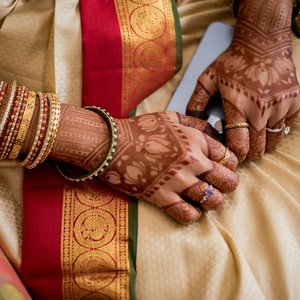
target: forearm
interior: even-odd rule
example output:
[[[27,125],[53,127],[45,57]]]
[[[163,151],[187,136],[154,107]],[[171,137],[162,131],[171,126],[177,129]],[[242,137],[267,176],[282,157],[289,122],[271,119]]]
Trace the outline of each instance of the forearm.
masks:
[[[48,157],[48,159],[63,161],[80,167],[84,166],[87,169],[91,169],[95,164],[103,159],[107,150],[109,141],[109,134],[107,126],[104,120],[100,116],[93,112],[84,109],[69,105],[61,104],[61,113],[58,131],[55,143]],[[29,129],[29,133],[23,148],[22,150],[23,154],[28,153],[33,142],[38,121],[39,111],[38,103],[35,109],[34,116]]]
[[[237,20],[237,24],[235,38],[246,45],[249,44],[255,44],[257,48],[262,49],[271,45],[272,41],[277,47],[289,47],[291,39],[290,38],[291,25],[292,9],[292,4],[291,0],[273,0],[269,1],[261,0],[239,0],[238,2],[239,6]]]
[[[43,160],[37,160],[38,156],[51,159],[60,160],[82,167],[88,170],[92,168],[103,159],[109,146],[110,136],[108,128],[104,120],[97,114],[88,110],[68,105],[59,104],[55,94],[45,94],[30,92],[26,87],[9,85],[6,89],[7,84],[3,83],[1,88],[0,115],[1,128],[0,141],[0,151],[1,159],[17,159],[22,162],[26,162],[25,166],[35,166],[35,162],[41,163]],[[30,155],[31,159],[27,159]]]

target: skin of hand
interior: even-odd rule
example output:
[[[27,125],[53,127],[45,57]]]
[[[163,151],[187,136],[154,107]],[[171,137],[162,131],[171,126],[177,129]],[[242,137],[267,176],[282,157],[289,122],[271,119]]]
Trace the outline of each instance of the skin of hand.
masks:
[[[187,107],[187,115],[201,117],[210,98],[219,93],[222,98],[222,104],[226,124],[245,122],[250,124],[249,128],[226,129],[226,145],[238,156],[239,162],[246,159],[257,160],[267,151],[274,150],[277,145],[284,137],[284,130],[278,133],[268,132],[265,128],[278,129],[287,126],[291,126],[299,113],[300,105],[300,90],[292,58],[291,41],[291,26],[292,4],[290,0],[240,0],[237,23],[233,40],[229,48],[218,57],[200,76],[196,87]]]
[[[207,122],[173,112],[164,112],[143,115],[126,119],[116,119],[118,130],[118,142],[116,152],[111,163],[99,177],[113,188],[121,192],[152,203],[160,207],[182,224],[188,224],[200,219],[203,210],[217,209],[224,202],[222,193],[234,191],[239,183],[235,172],[238,162],[237,157],[231,152],[227,161],[224,165],[217,163],[222,160],[226,151],[224,146],[203,132],[210,132],[210,128]],[[110,138],[108,128],[102,117],[91,111],[63,104],[62,108],[61,121],[56,142],[49,158],[64,161],[88,170],[94,169],[104,158],[109,146]],[[207,194],[207,200],[200,205],[199,202]],[[213,186],[212,194],[209,185]]]

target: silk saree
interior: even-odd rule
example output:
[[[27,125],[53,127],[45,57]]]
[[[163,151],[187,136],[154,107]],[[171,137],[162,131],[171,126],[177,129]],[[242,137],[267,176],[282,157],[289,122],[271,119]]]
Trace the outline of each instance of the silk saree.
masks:
[[[239,169],[240,184],[237,191],[226,196],[226,204],[219,211],[206,213],[200,221],[187,227],[177,224],[156,207],[143,202],[138,203],[138,223],[136,265],[136,299],[298,299],[300,294],[298,281],[300,266],[299,252],[300,204],[299,183],[300,159],[299,155],[300,137],[299,120],[290,135],[275,152],[265,155],[261,161],[243,164]],[[11,12],[3,23],[0,34],[9,50],[0,46],[0,71],[7,80],[17,79],[28,84],[36,90],[56,90],[64,102],[81,105],[82,86],[81,81],[82,66],[81,61],[81,28],[78,2],[74,1],[55,1],[55,23],[53,25],[54,1],[42,1],[43,5],[34,16],[34,27],[31,18],[23,19],[24,10],[14,10],[15,20]],[[136,114],[164,110],[176,86],[204,31],[212,21],[223,21],[230,24],[234,22],[229,0],[182,0],[178,4],[183,41],[183,67],[181,71],[139,105]],[[11,162],[1,162],[0,212],[1,216],[0,237],[0,246],[16,269],[21,270],[22,252],[22,170]],[[9,24],[15,28],[17,22],[20,32],[28,22],[27,32],[22,35],[28,38],[17,44],[20,35],[10,37]],[[300,73],[299,40],[293,39],[294,59],[299,77]],[[2,13],[8,14],[9,9],[16,4],[33,3],[35,1],[4,1]],[[30,76],[20,63],[25,61],[33,75]],[[22,56],[18,58],[14,49],[22,46]],[[87,192],[88,198],[83,201],[88,202],[94,196]],[[43,240],[52,238],[45,231]],[[39,49],[32,45],[38,40]],[[36,247],[36,242],[31,242],[31,248]],[[47,32],[39,35],[47,27]],[[87,207],[78,201],[79,206]],[[38,64],[31,65],[33,61]],[[28,41],[30,35],[32,40]]]

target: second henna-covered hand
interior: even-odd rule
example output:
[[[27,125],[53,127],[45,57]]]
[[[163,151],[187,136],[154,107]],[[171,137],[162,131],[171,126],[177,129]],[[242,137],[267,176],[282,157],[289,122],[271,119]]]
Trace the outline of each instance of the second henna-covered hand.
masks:
[[[239,160],[260,158],[266,150],[273,150],[279,142],[283,139],[285,126],[290,126],[298,114],[300,106],[300,90],[292,58],[291,37],[291,26],[292,4],[290,0],[279,1],[275,0],[240,0],[235,34],[232,43],[229,48],[214,61],[199,78],[198,83],[187,107],[187,113],[196,116],[201,116],[211,96],[220,93],[222,97],[222,102],[226,124],[240,124],[240,128],[227,129],[226,134],[227,146],[238,156]],[[249,122],[249,127],[242,125]]]

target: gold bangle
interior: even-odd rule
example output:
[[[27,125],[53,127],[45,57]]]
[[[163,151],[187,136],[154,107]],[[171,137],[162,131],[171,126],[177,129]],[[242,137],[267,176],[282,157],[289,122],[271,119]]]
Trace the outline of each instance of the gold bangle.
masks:
[[[88,173],[83,175],[75,176],[70,175],[64,170],[62,166],[69,165],[64,163],[56,161],[56,166],[61,175],[68,180],[78,182],[82,181],[86,181],[87,179],[91,179],[95,176],[104,171],[109,164],[112,160],[116,150],[118,134],[117,133],[117,126],[112,116],[105,110],[98,107],[93,106],[89,106],[84,108],[91,111],[92,111],[100,115],[105,121],[108,125],[111,137],[109,148],[105,158],[95,169]]]
[[[9,159],[16,159],[20,152],[22,148],[29,129],[29,128],[32,118],[35,106],[36,98],[36,93],[31,91],[29,91],[28,96],[28,98],[23,117],[20,126],[20,128],[15,141],[12,149],[9,156]]]
[[[37,128],[34,139],[33,144],[32,144],[28,154],[27,155],[22,161],[19,161],[20,166],[26,166],[28,162],[32,159],[32,155],[34,154],[34,151],[38,143],[38,141],[42,128],[44,107],[43,94],[39,92],[38,95],[40,103],[39,115],[39,119],[38,123]]]
[[[52,94],[48,93],[47,97],[49,101],[49,109],[50,113],[49,118],[49,122],[47,128],[46,134],[42,145],[40,150],[37,156],[31,164],[26,166],[28,169],[32,169],[44,161],[50,152],[52,148],[56,138],[59,124],[60,112],[60,102],[59,102],[57,97],[52,97]]]
[[[41,158],[40,163],[45,162],[43,161],[47,158],[53,147],[57,136],[59,126],[61,110],[60,100],[56,94],[48,94],[48,95],[53,101],[53,112],[51,116],[52,119],[53,117],[53,125],[50,138],[49,144],[44,154]]]
[[[247,128],[249,127],[249,123],[245,122],[241,122],[237,123],[227,124],[225,126],[225,129],[236,129],[243,128]]]
[[[23,100],[26,87],[25,86],[19,87],[21,91],[21,94],[16,96],[15,104],[18,105],[12,110],[15,110],[15,115],[11,115],[11,117],[14,116],[14,118],[11,122],[10,128],[8,132],[6,133],[8,134],[6,143],[4,147],[0,156],[0,160],[6,159],[8,155],[10,152],[11,145],[13,141],[12,142],[12,137],[15,130],[16,125],[19,118],[19,113],[20,115]]]

